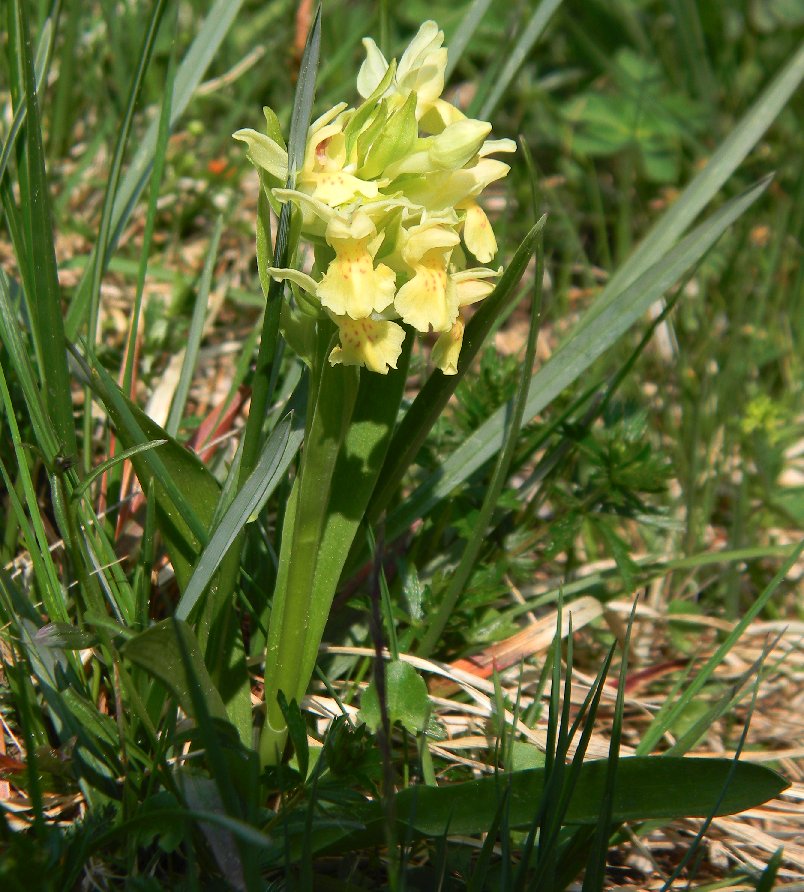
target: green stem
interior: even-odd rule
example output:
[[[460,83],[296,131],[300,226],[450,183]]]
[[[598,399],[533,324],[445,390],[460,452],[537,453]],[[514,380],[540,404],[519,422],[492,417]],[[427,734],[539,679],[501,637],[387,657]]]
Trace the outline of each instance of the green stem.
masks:
[[[314,585],[316,566],[327,519],[333,475],[340,450],[350,426],[360,377],[356,368],[329,365],[326,359],[328,346],[322,358],[320,381],[304,450],[299,478],[288,506],[280,556],[280,565],[269,627],[265,667],[266,718],[260,742],[261,764],[276,764],[281,758],[287,731],[277,700],[277,692],[282,690],[288,701],[299,700],[305,691],[314,667],[304,652],[310,653],[308,638],[310,625],[319,626],[321,614],[329,611],[331,592],[317,592]]]

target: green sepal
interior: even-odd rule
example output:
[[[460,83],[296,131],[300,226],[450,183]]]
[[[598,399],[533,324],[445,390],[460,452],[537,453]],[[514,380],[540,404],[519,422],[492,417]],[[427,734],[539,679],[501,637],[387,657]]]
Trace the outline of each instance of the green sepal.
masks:
[[[371,94],[355,111],[344,131],[346,142],[346,156],[348,160],[356,140],[376,109],[379,101],[390,85],[396,72],[396,60],[392,60],[382,80]]]
[[[270,107],[266,106],[262,108],[266,122],[266,134],[283,149],[287,152],[287,147],[283,137],[280,123],[278,117]]]
[[[402,159],[411,151],[418,137],[418,124],[416,116],[417,93],[411,92],[403,106],[395,111],[384,125],[371,145],[362,168],[358,171],[358,175],[365,179],[372,179],[380,176],[388,166]]]
[[[365,161],[372,146],[374,141],[378,138],[389,117],[388,104],[386,100],[381,100],[370,117],[370,121],[357,138],[357,162],[361,164],[361,159]]]

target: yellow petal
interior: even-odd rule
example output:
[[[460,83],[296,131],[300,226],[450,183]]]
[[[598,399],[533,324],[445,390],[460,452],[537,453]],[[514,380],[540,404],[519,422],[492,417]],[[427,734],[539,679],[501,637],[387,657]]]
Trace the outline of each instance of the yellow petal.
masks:
[[[497,270],[485,268],[474,268],[452,273],[451,278],[455,287],[458,306],[461,308],[474,303],[484,298],[494,290],[494,284],[487,280],[499,277],[502,272],[502,266]]]
[[[436,331],[445,331],[451,328],[458,315],[457,295],[446,271],[446,259],[442,257],[426,255],[425,262],[415,265],[413,277],[399,289],[394,300],[394,307],[404,321],[420,331],[427,332],[431,326]]]
[[[450,249],[459,243],[460,239],[454,231],[436,222],[429,221],[409,228],[406,233],[402,255],[405,261],[413,267],[423,261],[424,255],[435,254],[446,255]]]
[[[463,323],[459,318],[449,331],[444,332],[437,340],[433,348],[431,357],[436,366],[446,375],[456,375],[458,370],[457,366],[463,338],[464,328]]]
[[[332,365],[338,364],[364,366],[370,370],[382,374],[387,374],[389,368],[396,368],[405,335],[404,329],[394,322],[369,318],[355,319],[347,317],[335,318],[339,328],[340,344],[331,351],[329,360]]]
[[[502,152],[512,153],[516,151],[517,147],[514,140],[507,138],[492,140],[488,140],[483,143],[478,153],[481,158],[493,153]]]
[[[366,181],[342,171],[323,171],[321,172],[306,172],[300,175],[298,182],[299,187],[310,194],[313,198],[330,206],[334,207],[350,203],[361,197],[373,199],[378,195],[378,186],[376,182]]]
[[[366,51],[366,58],[360,68],[357,80],[357,88],[360,95],[367,99],[380,84],[388,68],[388,63],[374,41],[370,38],[364,38],[362,42]]]
[[[233,138],[243,142],[248,146],[247,156],[254,165],[265,170],[272,176],[282,181],[287,178],[288,159],[287,152],[271,138],[252,129],[241,129],[233,134]]]
[[[476,202],[471,202],[466,209],[466,215],[463,232],[465,244],[480,263],[488,263],[497,252],[497,243],[490,223],[484,211]]]
[[[462,167],[466,164],[477,154],[485,139],[491,130],[491,123],[465,118],[445,128],[439,135],[432,137],[432,142],[429,147],[429,155],[436,168],[447,169],[457,169]]]
[[[429,211],[456,206],[461,202],[479,195],[487,185],[506,176],[510,169],[509,165],[495,159],[481,158],[474,166],[453,171],[442,171],[415,178],[401,186],[404,196],[414,203],[424,206]]]

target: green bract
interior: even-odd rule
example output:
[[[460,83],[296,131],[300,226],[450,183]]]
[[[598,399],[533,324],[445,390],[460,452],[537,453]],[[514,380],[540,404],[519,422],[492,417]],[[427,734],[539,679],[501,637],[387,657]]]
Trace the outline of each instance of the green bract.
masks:
[[[440,334],[432,358],[444,374],[455,374],[463,336],[462,307],[482,299],[493,290],[492,280],[502,271],[481,266],[467,268],[467,257],[489,264],[498,249],[489,220],[476,200],[486,186],[508,174],[509,166],[487,156],[516,150],[512,140],[488,140],[491,124],[469,118],[442,98],[447,55],[442,33],[433,21],[425,22],[399,61],[388,64],[372,39],[363,40],[367,55],[357,78],[357,90],[365,100],[357,109],[340,102],[310,125],[302,169],[297,172],[294,189],[282,188],[288,177],[288,154],[274,125],[275,116],[267,109],[268,135],[244,128],[233,135],[247,144],[249,160],[263,172],[274,203],[293,202],[301,214],[301,234],[316,245],[329,245],[325,264],[316,264],[309,273],[272,266],[270,275],[290,281],[310,295],[317,307],[337,324],[341,343],[330,351],[329,362],[361,366],[384,374],[397,363],[405,337],[400,321],[423,333],[431,330]]]

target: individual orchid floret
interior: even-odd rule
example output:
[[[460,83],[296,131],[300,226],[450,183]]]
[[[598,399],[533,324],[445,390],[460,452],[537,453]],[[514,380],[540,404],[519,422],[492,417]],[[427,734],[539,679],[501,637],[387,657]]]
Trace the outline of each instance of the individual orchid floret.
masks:
[[[458,361],[462,345],[464,332],[464,323],[459,317],[450,329],[440,335],[432,349],[431,358],[434,364],[446,375],[455,375],[458,371]]]
[[[349,222],[338,216],[333,217],[327,225],[325,236],[328,243],[335,251],[336,255],[329,265],[315,292],[325,308],[340,316],[346,315],[354,319],[361,319],[368,316],[373,312],[383,312],[392,302],[394,297],[396,277],[392,269],[381,263],[374,267],[374,256],[382,238],[377,232],[375,225],[367,215],[358,211]]]
[[[412,277],[400,288],[394,301],[394,307],[404,321],[420,331],[426,332],[431,328],[435,331],[445,331],[453,325],[458,313],[457,301],[448,272],[449,259],[453,249],[459,242],[458,234],[438,223],[426,222],[411,228],[402,251],[403,260],[413,271]]]
[[[408,200],[431,211],[453,208],[468,198],[475,198],[491,183],[505,177],[510,169],[509,165],[495,159],[481,158],[476,165],[452,171],[441,171],[413,178],[403,184],[402,188],[405,196]]]
[[[319,130],[308,144],[304,165],[297,179],[297,189],[330,206],[337,207],[363,198],[374,199],[378,194],[378,186],[376,182],[362,179],[354,175],[355,165],[347,165],[346,140],[341,124],[336,122]]]
[[[454,287],[456,299],[459,309],[475,303],[487,297],[494,289],[494,284],[489,280],[501,276],[502,268],[495,270],[481,267],[452,272],[450,277]]]
[[[338,324],[340,344],[331,351],[329,358],[331,364],[363,366],[371,371],[386,375],[390,368],[396,368],[405,336],[405,330],[395,322],[370,318],[354,319],[348,316],[333,316],[333,320]]]
[[[491,128],[490,123],[465,118],[448,127],[437,135],[424,138],[417,141],[413,150],[401,157],[397,163],[387,166],[384,172],[386,177],[392,180],[398,176],[405,174],[415,174],[424,175],[439,171],[452,171],[462,168],[477,156]]]
[[[396,106],[403,104],[412,93],[416,93],[416,119],[419,120],[432,109],[444,89],[447,60],[447,50],[443,46],[444,34],[433,21],[427,21],[422,26],[400,59],[395,76],[385,95],[391,105]],[[371,38],[365,38],[363,42],[367,55],[358,75],[357,84],[358,92],[365,98],[372,94],[385,76],[389,66],[382,53]]]
[[[297,189],[333,207],[349,203],[361,198],[377,198],[378,186],[376,182],[364,180],[354,175],[355,164],[348,162],[344,129],[351,113],[343,114],[347,103],[340,103],[312,123],[309,129],[304,162],[301,170],[297,172],[296,185]],[[247,144],[249,160],[258,168],[265,171],[275,181],[284,185],[288,175],[288,157],[286,149],[269,135],[263,134],[251,129],[241,129],[233,137]]]
[[[489,220],[485,212],[474,199],[468,199],[458,206],[465,210],[465,216],[463,234],[465,245],[480,263],[488,263],[497,254],[497,242]]]

